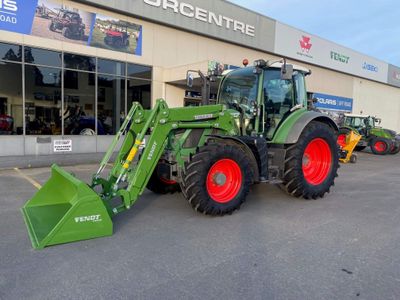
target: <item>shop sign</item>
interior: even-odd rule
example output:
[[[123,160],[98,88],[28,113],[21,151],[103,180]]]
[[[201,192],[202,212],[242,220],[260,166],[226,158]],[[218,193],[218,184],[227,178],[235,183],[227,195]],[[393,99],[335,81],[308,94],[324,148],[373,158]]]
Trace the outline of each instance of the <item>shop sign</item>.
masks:
[[[331,51],[330,55],[331,59],[342,63],[348,64],[349,62],[350,57],[333,51]]]
[[[0,0],[0,30],[15,32],[60,41],[76,44],[90,46],[142,56],[142,47],[143,31],[141,25],[123,20],[78,9],[72,5],[59,4],[50,0]]]
[[[303,35],[299,41],[301,52],[297,52],[298,55],[307,57],[312,59],[313,57],[309,54],[311,49],[313,45],[311,42],[311,37]]]
[[[212,24],[224,28],[228,30],[232,30],[251,37],[255,37],[255,26],[247,24],[246,23],[230,17],[220,14],[214,12],[188,3],[182,2],[175,0],[143,0],[145,4],[155,7],[159,7],[165,10],[169,10],[188,18],[191,18],[197,21]]]
[[[353,104],[353,99],[349,98],[342,97],[324,94],[318,93],[314,93],[313,97],[317,99],[317,101],[314,105],[319,109],[330,110],[337,111],[352,112]]]
[[[37,4],[37,0],[0,0],[0,30],[10,31],[25,34],[29,34],[31,29],[33,16],[34,16],[35,10]]]
[[[376,66],[372,64],[365,62],[364,62],[362,66],[363,69],[367,71],[374,72],[378,73],[379,72],[379,68]]]
[[[66,152],[72,152],[72,140],[54,140],[53,145],[53,150],[55,153]]]

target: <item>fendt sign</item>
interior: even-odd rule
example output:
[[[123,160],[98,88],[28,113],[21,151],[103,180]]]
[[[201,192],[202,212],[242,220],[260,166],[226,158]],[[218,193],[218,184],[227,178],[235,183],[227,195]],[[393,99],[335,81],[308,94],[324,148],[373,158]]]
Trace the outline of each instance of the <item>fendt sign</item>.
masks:
[[[250,25],[232,18],[210,11],[200,7],[195,6],[191,4],[174,0],[143,0],[145,4],[155,7],[159,7],[165,10],[170,10],[177,14],[190,18],[192,18],[198,21],[211,24],[228,29],[253,37],[255,36],[255,26]]]

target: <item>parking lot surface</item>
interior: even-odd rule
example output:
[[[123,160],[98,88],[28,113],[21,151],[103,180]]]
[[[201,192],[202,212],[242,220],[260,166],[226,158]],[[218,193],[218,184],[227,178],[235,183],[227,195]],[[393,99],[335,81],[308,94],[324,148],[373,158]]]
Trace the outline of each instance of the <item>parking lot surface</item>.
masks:
[[[50,175],[50,168],[0,171],[0,299],[196,299],[400,299],[400,156],[375,156],[368,153],[361,153],[357,164],[342,165],[334,189],[323,199],[309,201],[290,197],[273,185],[255,185],[242,209],[230,216],[212,218],[194,212],[181,194],[162,196],[146,192],[131,210],[114,218],[114,236],[50,247],[39,251],[32,249],[20,209],[37,190],[33,183],[43,184]],[[97,165],[80,165],[64,168],[88,182]]]

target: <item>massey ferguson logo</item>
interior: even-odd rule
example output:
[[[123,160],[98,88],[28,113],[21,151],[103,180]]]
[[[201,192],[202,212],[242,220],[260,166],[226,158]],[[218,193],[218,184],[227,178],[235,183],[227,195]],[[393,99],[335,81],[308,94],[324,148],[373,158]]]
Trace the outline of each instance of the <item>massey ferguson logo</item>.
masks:
[[[310,51],[313,45],[311,42],[311,38],[308,36],[301,36],[303,37],[299,40],[301,51],[296,53],[300,56],[303,56],[311,59],[314,57],[308,53],[310,52]]]
[[[400,73],[399,73],[395,71],[393,71],[393,79],[400,81]]]
[[[306,36],[302,36],[302,40],[298,41],[300,42],[301,50],[304,52],[309,53],[310,50],[312,46],[311,41],[310,43],[311,38]]]

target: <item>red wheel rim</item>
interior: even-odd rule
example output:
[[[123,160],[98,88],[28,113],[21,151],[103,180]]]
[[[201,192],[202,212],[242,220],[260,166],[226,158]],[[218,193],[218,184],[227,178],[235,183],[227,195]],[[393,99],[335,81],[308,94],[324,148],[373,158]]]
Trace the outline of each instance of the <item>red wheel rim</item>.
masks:
[[[378,152],[385,152],[387,148],[387,146],[384,142],[380,141],[377,141],[374,145],[375,150]]]
[[[206,186],[209,196],[215,201],[219,203],[226,203],[232,200],[239,192],[241,188],[242,182],[242,173],[240,168],[238,164],[234,161],[230,159],[221,159],[214,164],[210,169],[207,176],[206,181]]]
[[[329,145],[324,139],[320,138],[316,138],[309,143],[305,150],[303,155],[302,168],[305,180],[310,184],[314,185],[318,185],[325,181],[329,174],[332,166],[332,153]]]
[[[338,145],[342,147],[345,147],[346,145],[346,134],[339,134],[337,140]]]

